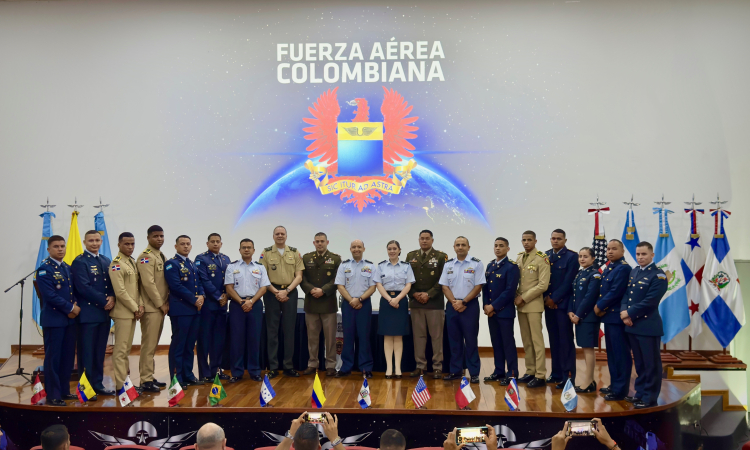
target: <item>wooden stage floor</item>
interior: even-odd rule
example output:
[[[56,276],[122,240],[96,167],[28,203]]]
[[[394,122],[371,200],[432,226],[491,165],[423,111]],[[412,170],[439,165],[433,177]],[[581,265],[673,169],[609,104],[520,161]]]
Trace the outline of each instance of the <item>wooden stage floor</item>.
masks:
[[[383,373],[374,373],[374,378],[369,380],[373,409],[394,410],[414,409],[411,394],[418,379],[408,377],[408,373],[400,380],[386,380]],[[310,398],[314,376],[288,377],[282,375],[270,381],[277,395],[271,403],[274,407],[303,411],[310,408]],[[469,405],[473,411],[507,413],[509,409],[504,400],[505,388],[496,382],[484,383],[483,378],[491,374],[493,369],[492,357],[481,357],[482,367],[479,385],[471,385],[477,398]],[[362,382],[361,376],[354,374],[346,378],[328,378],[322,371],[320,376],[327,399],[324,409],[361,409],[356,398]],[[538,416],[557,415],[565,411],[560,399],[561,391],[550,385],[544,388],[527,389],[522,383],[519,387],[521,399],[520,411]],[[260,408],[259,399],[260,383],[251,381],[245,373],[244,379],[237,383],[223,382],[228,395],[221,405],[226,408]],[[602,394],[580,394],[576,414],[604,417],[634,413],[633,406],[625,401],[607,403]],[[425,406],[434,412],[458,412],[454,397],[459,387],[459,381],[434,380],[429,373],[424,379],[433,398]],[[16,405],[27,407],[33,394],[31,385],[20,377],[0,378],[0,406],[12,407]],[[679,380],[663,380],[659,406],[641,412],[664,409],[685,399],[699,383]],[[193,407],[200,408],[207,407],[210,384],[185,389],[186,395],[180,403],[181,409]],[[167,389],[158,393],[145,393],[134,401],[135,408],[168,408]],[[84,408],[89,411],[120,407],[116,397],[101,397],[85,405],[69,401],[69,408],[57,408],[62,410]],[[169,383],[167,350],[158,350],[155,359],[157,380]],[[595,379],[598,387],[607,386],[610,381],[606,362],[599,362],[595,370]],[[28,373],[43,364],[43,360],[23,352],[22,365]],[[135,386],[139,385],[138,354],[135,350],[130,356],[131,378]],[[18,364],[15,353],[0,369],[0,375],[13,374]],[[105,387],[113,389],[111,357],[105,359]],[[579,358],[577,370],[583,370],[585,363]],[[523,358],[518,362],[521,373],[525,370]],[[75,383],[71,382],[71,392],[75,392]],[[548,358],[547,367],[551,366]]]

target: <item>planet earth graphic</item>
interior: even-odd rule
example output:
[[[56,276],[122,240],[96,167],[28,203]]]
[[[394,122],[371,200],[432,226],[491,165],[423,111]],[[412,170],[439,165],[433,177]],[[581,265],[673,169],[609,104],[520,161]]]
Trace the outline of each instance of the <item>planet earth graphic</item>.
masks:
[[[288,211],[292,208],[298,210],[313,206],[316,213],[323,217],[334,217],[342,213],[358,217],[371,217],[375,215],[391,220],[428,219],[437,224],[456,224],[461,225],[473,222],[488,226],[486,219],[480,209],[457,187],[444,177],[426,167],[418,165],[411,172],[412,177],[399,194],[382,194],[381,198],[370,204],[360,213],[354,205],[345,203],[338,194],[323,195],[316,189],[313,181],[309,178],[310,172],[303,166],[290,171],[278,179],[252,199],[237,223],[237,226],[248,220],[258,219],[266,212],[273,208],[281,207]]]

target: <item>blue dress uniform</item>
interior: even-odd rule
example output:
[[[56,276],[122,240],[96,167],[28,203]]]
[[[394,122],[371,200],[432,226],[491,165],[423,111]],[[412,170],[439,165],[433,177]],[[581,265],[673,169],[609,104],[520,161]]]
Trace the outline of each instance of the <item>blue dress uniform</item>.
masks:
[[[572,298],[569,300],[568,311],[573,313],[581,319],[575,328],[576,339],[579,347],[586,348],[593,348],[597,346],[598,342],[600,326],[600,320],[594,312],[594,306],[599,298],[602,276],[595,267],[592,265],[584,269],[581,269],[576,276],[573,284],[574,292]]]
[[[372,371],[373,365],[373,359],[370,342],[372,305],[371,298],[361,299],[362,307],[357,310],[351,307],[347,301],[343,300],[341,305],[344,340],[341,356],[343,362],[339,372],[349,372],[353,369],[354,361],[354,341],[356,336],[358,340],[358,366],[361,371]],[[347,291],[352,298],[358,298],[370,287],[376,285],[377,273],[377,267],[371,261],[362,259],[358,262],[350,258],[342,262],[339,266],[334,284],[344,286]]]
[[[221,306],[218,299],[225,291],[224,285],[226,268],[231,262],[230,257],[221,253],[217,254],[207,251],[196,257],[195,263],[201,284],[206,294],[205,303],[199,314],[199,331],[197,347],[197,354],[199,374],[200,378],[213,377],[219,370],[226,336],[227,316],[227,305]]]
[[[579,268],[577,253],[564,247],[556,253],[551,249],[546,252],[550,263],[550,281],[547,291],[543,294],[545,299],[549,296],[557,304],[557,309],[552,309],[545,307],[545,320],[549,336],[552,367],[550,378],[557,382],[562,382],[569,378],[575,381],[576,371],[576,357],[574,340],[573,325],[567,313],[568,309],[568,304],[573,294],[573,283]]]
[[[165,279],[170,289],[169,298],[169,313],[172,330],[172,336],[169,351],[169,368],[171,376],[176,374],[178,382],[182,385],[186,381],[196,381],[193,371],[193,350],[196,344],[199,328],[199,313],[195,304],[198,296],[204,295],[204,291],[197,274],[196,266],[189,259],[178,255],[166,262],[165,271]]]
[[[661,373],[662,369],[660,353],[660,338],[663,334],[663,325],[658,308],[660,301],[667,291],[668,283],[666,274],[652,263],[644,268],[638,267],[632,270],[626,294],[622,300],[621,311],[627,311],[633,323],[632,327],[625,327],[633,353],[637,377],[635,383],[635,398],[639,399],[647,406],[656,405],[661,387]]]
[[[491,305],[495,313],[492,317],[488,317],[488,323],[491,341],[494,353],[495,374],[499,377],[519,377],[517,349],[514,336],[514,320],[516,316],[514,301],[520,277],[520,269],[515,262],[506,257],[500,261],[494,260],[487,265],[485,275],[486,283],[483,287],[483,306]],[[507,373],[505,369],[507,363]]]
[[[229,312],[229,322],[231,331],[230,344],[230,368],[233,377],[242,378],[246,369],[251,376],[259,376],[261,372],[260,361],[260,353],[261,335],[263,320],[263,307],[262,298],[258,298],[250,311],[246,313],[236,301],[230,301]],[[227,266],[224,283],[232,285],[239,296],[244,300],[250,300],[263,287],[271,285],[265,268],[262,264],[255,262],[248,264],[242,260],[234,262]]]
[[[51,258],[47,258],[36,271],[35,277],[43,304],[41,315],[41,324],[43,328],[43,336],[45,348],[44,369],[44,382],[47,398],[51,400],[61,400],[65,396],[70,395],[70,378],[74,364],[76,331],[75,320],[67,317],[73,309],[74,305],[73,288],[70,276],[70,266],[63,262],[58,262]]]
[[[108,311],[104,309],[107,303],[107,296],[114,296],[114,291],[109,277],[108,270],[111,260],[102,254],[95,255],[85,250],[82,254],[75,258],[71,266],[71,273],[74,297],[81,310],[77,318],[82,354],[78,357],[82,362],[88,380],[95,391],[105,391],[103,384],[103,367],[107,343],[111,322]]]
[[[478,350],[479,315],[479,303],[478,298],[465,302],[466,308],[461,314],[455,310],[449,301],[446,305],[446,317],[451,354],[450,363],[450,374],[462,373],[464,368],[464,356],[470,373],[472,377],[478,376],[480,371],[480,362]],[[463,300],[476,285],[485,285],[486,281],[483,265],[480,260],[467,255],[463,262],[453,258],[445,263],[439,284],[450,288],[455,300]]]
[[[623,256],[620,260],[612,262],[603,269],[599,299],[595,305],[606,314],[600,318],[605,327],[605,339],[611,383],[610,390],[614,397],[623,398],[628,394],[632,365],[631,351],[628,339],[624,331],[625,326],[620,317],[620,307],[627,288],[631,268]]]
[[[399,303],[398,309],[392,307],[385,299],[381,297],[379,309],[378,328],[378,334],[386,336],[404,336],[410,334],[410,323],[408,303],[408,297],[403,298]],[[397,297],[407,284],[411,284],[415,282],[415,276],[409,263],[405,262],[400,262],[394,266],[387,260],[378,264],[378,270],[376,282],[380,282],[392,298]]]

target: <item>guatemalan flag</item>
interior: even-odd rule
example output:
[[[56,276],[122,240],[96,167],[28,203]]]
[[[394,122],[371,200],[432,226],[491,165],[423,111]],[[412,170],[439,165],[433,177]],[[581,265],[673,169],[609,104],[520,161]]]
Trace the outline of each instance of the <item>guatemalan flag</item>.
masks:
[[[654,208],[654,214],[659,214],[659,232],[654,251],[655,255],[654,259],[656,266],[664,271],[667,275],[668,287],[659,305],[659,312],[663,321],[664,333],[662,337],[662,342],[667,343],[688,326],[690,322],[689,312],[687,306],[686,277],[684,270],[686,266],[680,251],[675,246],[668,220],[668,214],[673,213],[662,204],[662,208]]]
[[[693,208],[684,210],[690,215],[690,225],[688,232],[687,241],[685,242],[683,258],[685,262],[684,273],[686,277],[686,289],[688,300],[688,308],[690,316],[690,326],[689,333],[692,338],[696,338],[702,331],[702,322],[701,315],[703,311],[700,309],[702,295],[701,290],[701,285],[703,277],[704,266],[706,259],[702,240],[699,231],[697,217],[697,213],[704,214],[704,209],[697,209]]]
[[[721,345],[726,348],[733,339],[745,322],[744,306],[738,277],[728,241],[724,230],[723,219],[729,217],[730,212],[720,209],[711,211],[715,219],[715,233],[707,257],[703,274],[701,305],[702,317]]]
[[[460,388],[456,393],[455,398],[457,404],[460,409],[464,409],[476,398],[474,393],[470,386],[470,384],[466,377],[462,377]]]

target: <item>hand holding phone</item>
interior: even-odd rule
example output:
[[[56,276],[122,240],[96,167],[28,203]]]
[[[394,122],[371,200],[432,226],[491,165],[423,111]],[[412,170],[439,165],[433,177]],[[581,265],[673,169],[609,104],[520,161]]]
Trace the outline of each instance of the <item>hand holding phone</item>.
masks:
[[[488,432],[488,427],[482,427],[456,428],[455,441],[457,445],[464,444],[482,443],[486,443]]]
[[[304,418],[305,422],[309,423],[318,424],[323,424],[327,422],[325,415],[321,412],[314,412],[310,413],[306,413]]]
[[[579,436],[593,436],[596,434],[594,432],[597,428],[597,422],[593,421],[568,421],[566,436],[576,437]]]

